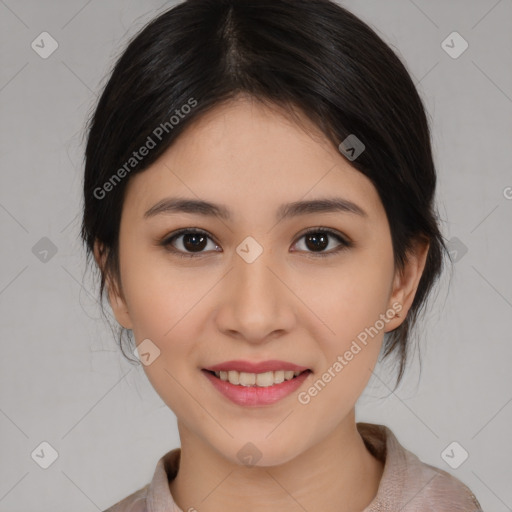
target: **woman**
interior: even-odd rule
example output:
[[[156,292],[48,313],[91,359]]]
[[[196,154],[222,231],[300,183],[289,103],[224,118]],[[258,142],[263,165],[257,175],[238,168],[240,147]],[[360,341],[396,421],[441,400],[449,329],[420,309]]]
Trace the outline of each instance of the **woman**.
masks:
[[[101,271],[101,296],[106,288],[109,302],[124,333],[133,333],[137,354],[153,387],[177,417],[181,445],[160,458],[150,483],[109,508],[109,512],[187,510],[321,510],[331,512],[422,510],[480,511],[477,499],[463,483],[404,449],[388,427],[355,422],[355,404],[367,384],[380,354],[399,358],[397,386],[404,372],[412,330],[440,273],[446,251],[434,205],[436,179],[428,125],[422,102],[403,64],[371,28],[342,7],[327,0],[187,0],[157,17],[132,40],[114,69],[90,121],[86,155],[82,238]]]

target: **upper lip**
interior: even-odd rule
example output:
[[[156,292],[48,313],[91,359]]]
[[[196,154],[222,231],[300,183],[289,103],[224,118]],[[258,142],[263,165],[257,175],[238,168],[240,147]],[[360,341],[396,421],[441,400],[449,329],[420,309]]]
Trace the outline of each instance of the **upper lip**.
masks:
[[[277,360],[269,360],[256,363],[242,360],[231,360],[207,367],[205,370],[216,372],[221,371],[227,371],[234,370],[239,372],[254,373],[263,373],[271,371],[277,371],[281,370],[288,371],[304,371],[309,369],[303,366],[297,365],[289,362]]]

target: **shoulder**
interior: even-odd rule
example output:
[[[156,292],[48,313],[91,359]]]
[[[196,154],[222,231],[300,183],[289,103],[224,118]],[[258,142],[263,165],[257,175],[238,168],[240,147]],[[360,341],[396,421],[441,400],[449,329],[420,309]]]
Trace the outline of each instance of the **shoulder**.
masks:
[[[404,492],[404,501],[411,504],[411,510],[444,510],[452,512],[482,512],[482,509],[477,499],[473,493],[464,483],[454,476],[447,472],[441,469],[422,462],[419,458],[414,455],[410,460],[410,471],[408,479],[409,483],[408,487],[409,491]],[[420,504],[420,508],[414,508]]]
[[[177,512],[181,512],[176,506],[170,493],[169,482],[176,477],[179,466],[181,452],[180,447],[169,451],[160,458],[157,463],[151,481],[146,485],[102,512],[148,512],[148,510],[167,510]]]
[[[150,483],[145,486],[116,503],[111,506],[102,512],[147,512],[146,499]]]
[[[403,447],[397,441],[393,449],[396,455],[400,454],[399,460],[403,466],[404,478],[404,484],[401,499],[406,510],[416,511],[433,510],[456,512],[481,512],[481,506],[472,491],[461,481],[451,474],[444,470],[424,462],[416,455]]]
[[[402,446],[388,426],[358,423],[358,428],[370,451],[378,458],[384,462],[384,470],[379,487],[377,496],[365,512],[388,511],[400,510],[404,512],[421,512],[435,510],[441,512],[483,512],[476,497],[464,483],[446,471],[423,462],[413,453]]]

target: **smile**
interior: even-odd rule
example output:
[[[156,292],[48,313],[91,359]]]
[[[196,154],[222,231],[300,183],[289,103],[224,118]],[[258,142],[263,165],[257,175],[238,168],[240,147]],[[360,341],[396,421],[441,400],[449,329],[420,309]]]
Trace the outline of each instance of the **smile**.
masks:
[[[239,372],[235,370],[223,371],[212,371],[204,369],[201,371],[213,386],[221,395],[237,405],[248,406],[262,406],[274,404],[288,396],[299,388],[312,372],[308,369],[301,371],[284,370],[270,371],[262,373],[255,373]]]
[[[249,387],[250,386],[267,387],[287,381],[291,380],[295,377],[299,376],[302,372],[298,371],[285,370],[271,371],[260,373],[239,372],[235,370],[231,370],[229,371],[222,371],[214,372],[215,375],[223,381],[227,381],[232,384]]]

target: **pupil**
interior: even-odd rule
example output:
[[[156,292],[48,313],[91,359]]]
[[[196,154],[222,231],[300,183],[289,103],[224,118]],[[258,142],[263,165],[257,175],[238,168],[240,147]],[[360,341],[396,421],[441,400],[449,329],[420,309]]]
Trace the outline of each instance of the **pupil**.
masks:
[[[316,234],[311,234],[306,237],[306,244],[309,249],[325,249],[328,244],[328,238],[325,234],[321,233],[314,233]],[[309,242],[312,242],[311,247]]]

